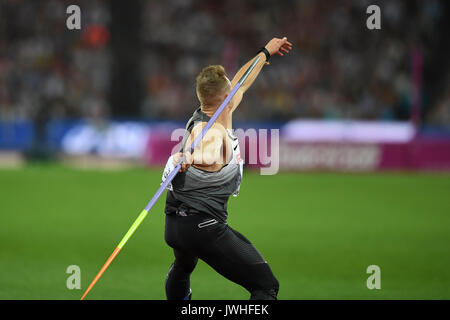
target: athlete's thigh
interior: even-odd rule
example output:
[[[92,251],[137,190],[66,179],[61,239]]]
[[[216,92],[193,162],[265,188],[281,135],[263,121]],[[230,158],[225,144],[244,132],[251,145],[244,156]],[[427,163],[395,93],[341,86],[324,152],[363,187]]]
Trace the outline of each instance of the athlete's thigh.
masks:
[[[266,283],[273,278],[273,274],[264,258],[261,254],[248,239],[238,232],[227,226],[227,230],[220,235],[214,242],[207,244],[205,250],[201,250],[200,258],[222,275],[228,279],[243,286],[248,290],[260,288],[264,287]]]
[[[182,250],[177,249],[173,249],[175,258],[174,265],[178,268],[182,269],[183,271],[187,273],[191,273],[194,269],[198,261],[198,257],[190,252]]]

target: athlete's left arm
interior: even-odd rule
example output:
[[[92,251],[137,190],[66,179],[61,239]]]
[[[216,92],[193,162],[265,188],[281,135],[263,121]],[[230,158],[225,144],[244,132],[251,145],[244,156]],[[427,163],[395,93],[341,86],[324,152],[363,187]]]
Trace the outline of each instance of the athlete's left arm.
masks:
[[[243,97],[244,93],[248,90],[255,80],[266,63],[266,58],[265,53],[261,52],[259,54],[249,61],[242,67],[238,71],[231,82],[233,88],[239,80],[244,74],[248,68],[258,56],[260,56],[260,60],[253,70],[242,85],[233,98],[231,104],[231,113],[235,110],[240,103]],[[271,56],[275,54],[282,56],[287,53],[292,49],[292,45],[285,36],[283,39],[278,38],[274,38],[267,43],[265,47]]]

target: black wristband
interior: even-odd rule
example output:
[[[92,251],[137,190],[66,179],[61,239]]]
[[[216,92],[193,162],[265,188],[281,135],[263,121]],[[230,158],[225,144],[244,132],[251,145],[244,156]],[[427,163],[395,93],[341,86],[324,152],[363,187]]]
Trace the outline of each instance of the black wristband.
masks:
[[[262,52],[265,54],[266,58],[266,62],[268,62],[270,58],[271,55],[270,54],[268,50],[264,47],[262,47],[262,49],[261,47],[257,53],[258,55],[261,51]]]

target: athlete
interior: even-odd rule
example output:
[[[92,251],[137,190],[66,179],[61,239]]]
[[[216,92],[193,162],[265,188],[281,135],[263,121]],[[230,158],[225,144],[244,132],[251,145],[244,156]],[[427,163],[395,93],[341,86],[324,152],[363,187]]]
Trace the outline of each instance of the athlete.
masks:
[[[231,194],[237,197],[242,177],[243,161],[240,157],[239,143],[232,130],[232,115],[247,91],[271,56],[275,54],[282,56],[292,50],[292,44],[284,37],[271,39],[265,47],[260,49],[257,55],[243,66],[231,80],[227,78],[224,68],[219,65],[208,66],[197,76],[196,91],[200,106],[187,123],[185,134],[181,142],[180,152],[176,153],[169,158],[163,174],[163,182],[179,160],[183,161],[180,171],[168,187],[165,209],[166,216],[165,229],[165,241],[173,249],[175,260],[169,269],[165,284],[166,295],[169,300],[191,300],[190,276],[200,258],[224,277],[242,286],[250,292],[250,300],[276,300],[279,288],[279,284],[265,259],[248,239],[227,224],[227,202]],[[217,109],[257,56],[261,59],[221,114],[191,154],[187,150]]]

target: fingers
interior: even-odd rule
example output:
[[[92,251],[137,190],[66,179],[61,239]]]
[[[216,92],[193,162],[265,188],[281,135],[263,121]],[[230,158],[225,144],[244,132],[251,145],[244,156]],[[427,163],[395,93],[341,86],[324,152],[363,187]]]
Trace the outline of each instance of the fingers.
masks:
[[[286,43],[281,46],[281,47],[291,50],[292,49],[292,45]]]
[[[292,43],[290,43],[287,39],[287,37],[279,38],[274,37],[274,38],[267,43],[266,48],[269,52],[272,55],[277,54],[281,56],[285,56],[283,55],[289,53],[290,50],[292,50]]]
[[[289,53],[289,51],[290,49],[283,47],[281,47],[280,50],[281,51],[285,53]]]
[[[282,53],[286,53],[286,54],[290,52],[291,49],[292,51],[292,47],[287,46],[284,46],[280,47],[280,48],[278,52],[278,54],[282,56],[285,55]]]
[[[175,165],[175,167],[181,158],[182,154],[181,152],[174,154],[173,157],[173,165]]]
[[[181,166],[179,172],[183,172],[185,171],[191,166],[193,159],[192,154],[191,156],[190,152],[182,153],[181,152],[174,154],[173,159],[174,166],[175,165],[177,165],[182,159]]]
[[[290,50],[292,50],[292,43],[290,43],[287,39],[287,37],[283,37],[282,39],[277,39],[279,44],[279,48],[277,54],[281,56],[285,56],[283,55],[289,53]]]
[[[283,41],[281,45],[281,47],[285,47],[286,48],[292,49],[292,45],[293,47],[292,43],[291,43],[286,39],[284,40]]]
[[[178,171],[182,172],[186,171],[191,165],[190,163],[182,163],[181,166],[180,170]]]
[[[179,172],[183,172],[187,170],[190,166],[190,164],[188,164],[182,163]]]
[[[289,42],[285,36],[282,40],[283,41],[283,45],[285,45],[285,44],[289,46],[290,47],[292,47],[292,43]]]

